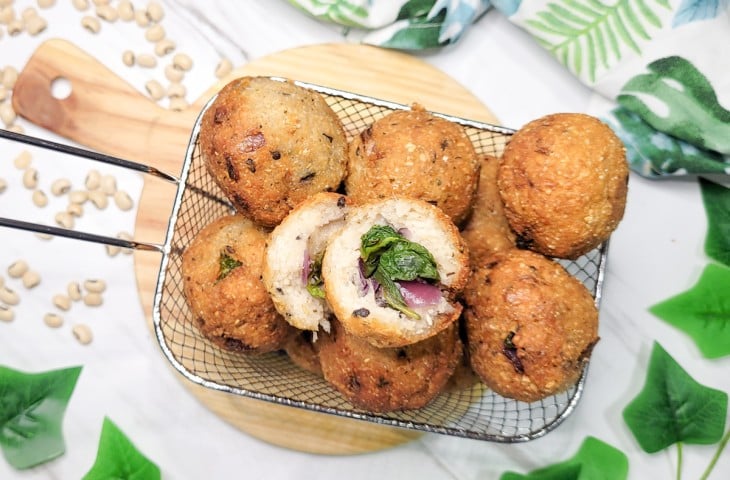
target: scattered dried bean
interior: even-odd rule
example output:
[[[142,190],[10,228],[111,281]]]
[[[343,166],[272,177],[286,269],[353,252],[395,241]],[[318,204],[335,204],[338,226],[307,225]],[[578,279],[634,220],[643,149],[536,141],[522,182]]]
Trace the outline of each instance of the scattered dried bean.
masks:
[[[100,187],[102,192],[107,195],[111,196],[117,191],[116,180],[114,176],[110,175],[104,175],[101,180]]]
[[[12,107],[12,104],[9,102],[5,102],[0,105],[0,118],[6,127],[12,125],[15,121],[17,119],[17,115]]]
[[[29,151],[25,150],[19,154],[15,157],[14,162],[15,167],[22,170],[27,168],[31,164],[32,157]]]
[[[129,21],[134,20],[135,16],[134,6],[130,0],[121,0],[117,7],[118,14],[120,19],[124,21]]]
[[[101,28],[100,22],[98,18],[87,15],[81,19],[81,23],[82,27],[91,33],[95,34],[99,32]]]
[[[138,55],[136,60],[138,66],[145,68],[152,68],[156,67],[157,63],[156,58],[152,55],[143,53]]]
[[[173,61],[173,65],[178,69],[184,71],[189,71],[192,67],[193,63],[191,58],[186,54],[182,53],[174,54]]]
[[[165,31],[162,25],[157,24],[148,28],[145,33],[145,39],[150,42],[157,42],[165,38]]]
[[[99,190],[93,190],[88,193],[90,201],[95,205],[97,209],[104,210],[108,205],[108,197],[103,191]]]
[[[87,174],[85,181],[85,186],[89,191],[98,189],[101,184],[101,174],[96,170],[90,170]]]
[[[22,20],[17,18],[10,21],[7,26],[7,31],[10,36],[16,36],[23,32],[24,24]]]
[[[35,189],[37,185],[38,181],[38,176],[37,172],[34,168],[30,167],[30,168],[25,169],[23,176],[23,184],[26,188],[31,189]]]
[[[85,324],[77,324],[72,327],[72,332],[74,336],[82,345],[90,344],[93,338],[91,330],[89,326]]]
[[[230,73],[231,73],[233,67],[231,61],[224,57],[218,64],[215,70],[215,76],[220,79],[220,78],[224,77]]]
[[[0,321],[2,321],[8,323],[13,321],[14,319],[14,311],[8,306],[4,305],[0,305]]]
[[[73,229],[74,225],[74,220],[70,213],[66,211],[62,211],[57,213],[54,218],[55,222],[60,226],[64,228],[69,230]]]
[[[155,45],[155,54],[160,57],[164,56],[174,51],[176,47],[175,43],[170,40],[166,38],[159,40]]]
[[[71,306],[70,298],[62,294],[57,294],[52,297],[52,302],[54,306],[61,310],[66,311],[70,310]]]
[[[84,304],[88,306],[99,306],[104,302],[100,293],[93,292],[86,294],[83,298]]]
[[[135,63],[135,57],[134,53],[130,50],[127,50],[123,52],[122,56],[122,60],[125,65],[129,67],[133,66]]]
[[[150,21],[155,22],[160,22],[164,16],[164,11],[161,5],[157,2],[152,1],[148,4],[146,14]]]
[[[53,328],[60,328],[63,324],[63,317],[55,313],[49,313],[51,312],[45,314],[43,318],[44,322],[48,327]]]
[[[162,86],[158,81],[153,79],[145,83],[145,88],[149,95],[152,100],[157,101],[161,99],[164,95],[164,90]]]
[[[23,260],[17,260],[10,265],[7,270],[8,274],[11,278],[19,278],[23,276],[29,269],[27,262]]]
[[[174,82],[169,85],[167,91],[167,95],[169,98],[178,97],[184,98],[187,94],[186,87],[182,83]]]
[[[83,215],[83,207],[81,204],[73,203],[69,203],[66,210],[71,216],[79,218]]]
[[[27,32],[32,36],[37,35],[45,31],[48,25],[46,20],[39,16],[35,16],[30,18],[25,21],[25,27]]]
[[[25,288],[30,289],[35,287],[41,283],[41,277],[36,271],[30,270],[23,274],[22,278],[22,282]]]
[[[45,207],[48,203],[48,199],[46,193],[38,189],[33,192],[32,196],[32,200],[35,205],[40,208]]]
[[[0,193],[3,193],[7,188],[7,182],[5,179],[1,178],[0,179]]]
[[[81,190],[77,190],[69,193],[69,202],[77,204],[83,204],[89,199],[89,195],[87,191]]]
[[[176,68],[174,65],[171,64],[166,66],[164,70],[165,76],[169,81],[175,83],[179,82],[183,79],[184,75],[183,71]]]
[[[142,10],[135,10],[134,15],[135,21],[138,26],[142,28],[146,28],[150,23],[150,21],[146,14],[146,12]]]
[[[49,8],[55,5],[56,1],[54,0],[37,0],[37,3],[40,9],[45,9]]]
[[[96,15],[103,20],[111,23],[115,22],[118,18],[118,10],[107,4],[103,5],[98,5],[96,9]]]
[[[67,286],[67,293],[70,300],[75,301],[79,301],[82,297],[81,288],[78,282],[72,281]]]
[[[12,306],[16,305],[20,302],[20,298],[17,293],[13,290],[6,286],[3,286],[0,290],[0,302],[4,303],[5,305]]]
[[[51,193],[55,196],[60,196],[65,194],[69,192],[71,187],[71,182],[67,179],[62,178],[54,181],[51,185]]]
[[[106,289],[106,281],[99,279],[89,279],[84,281],[84,287],[88,292],[97,293],[103,293]]]
[[[79,11],[84,11],[88,9],[89,8],[89,4],[88,0],[72,0],[72,3],[75,8]]]

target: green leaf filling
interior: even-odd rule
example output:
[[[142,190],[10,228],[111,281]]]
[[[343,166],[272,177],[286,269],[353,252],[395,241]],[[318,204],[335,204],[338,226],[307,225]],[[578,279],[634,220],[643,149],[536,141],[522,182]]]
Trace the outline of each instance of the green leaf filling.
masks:
[[[403,313],[410,318],[420,319],[420,315],[407,305],[396,282],[401,281],[413,281],[418,279],[436,282],[440,280],[435,260],[429,251],[420,244],[409,241],[389,225],[374,225],[368,232],[361,237],[360,252],[363,263],[363,273],[366,278],[373,277],[381,286],[385,303],[389,306]]]
[[[656,341],[652,350],[645,384],[642,390],[623,411],[623,418],[642,449],[648,453],[653,453],[680,442],[691,444],[712,444],[718,442],[723,435],[727,410],[728,397],[725,392],[701,385],[692,378]]]
[[[704,269],[697,283],[690,289],[650,307],[649,311],[671,325],[683,331],[691,337],[705,358],[717,358],[730,354],[730,286],[730,269],[716,264],[708,264]]]
[[[217,279],[219,281],[225,278],[235,269],[241,266],[243,264],[236,259],[232,257],[226,252],[222,251],[219,257],[219,273]]]
[[[324,253],[323,251],[311,261],[307,278],[306,289],[312,297],[324,299],[325,298],[324,283],[321,273],[322,265],[322,260]]]
[[[82,367],[74,367],[33,374],[23,372],[0,366],[0,446],[6,459],[11,466],[17,469],[26,469],[53,459],[65,453],[65,445],[62,432],[62,421],[69,400],[81,371]]]
[[[83,480],[106,480],[110,479],[131,480],[156,480],[161,478],[161,473],[159,467],[140,452],[125,435],[109,418],[105,418],[103,424],[96,460],[92,467],[83,478]]]
[[[568,460],[535,470],[527,474],[520,474],[512,472],[505,472],[499,480],[625,480],[628,476],[629,465],[627,456],[623,452],[604,442],[594,437],[587,436],[576,454]]]

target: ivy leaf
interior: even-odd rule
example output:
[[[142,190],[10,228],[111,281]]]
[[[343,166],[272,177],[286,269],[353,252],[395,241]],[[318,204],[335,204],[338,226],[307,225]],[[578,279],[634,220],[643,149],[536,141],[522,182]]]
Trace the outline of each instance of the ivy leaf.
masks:
[[[565,461],[532,471],[524,475],[512,472],[505,472],[499,480],[623,480],[627,478],[629,465],[628,459],[624,453],[610,445],[594,437],[588,436],[581,445],[577,453],[571,458]]]
[[[652,350],[645,386],[623,412],[623,418],[642,449],[648,453],[657,452],[675,443],[682,442],[690,444],[712,444],[718,442],[723,435],[727,410],[728,397],[725,392],[701,385],[692,378],[656,341]]]
[[[125,435],[109,418],[105,418],[103,424],[96,460],[89,472],[84,476],[82,480],[106,480],[110,479],[125,480],[154,480],[162,478],[159,467],[140,452],[136,448]]]
[[[16,469],[23,469],[35,466],[53,459],[65,453],[65,444],[62,432],[62,421],[69,400],[81,370],[80,366],[37,373],[26,373],[0,366],[0,446],[8,463]]]
[[[697,283],[690,289],[651,307],[649,311],[671,325],[683,331],[692,338],[705,358],[717,358],[730,354],[730,289],[730,269],[716,264],[708,264],[704,269]]]
[[[704,245],[705,253],[711,258],[730,267],[730,189],[700,177],[700,184],[703,201],[708,220],[708,228]]]

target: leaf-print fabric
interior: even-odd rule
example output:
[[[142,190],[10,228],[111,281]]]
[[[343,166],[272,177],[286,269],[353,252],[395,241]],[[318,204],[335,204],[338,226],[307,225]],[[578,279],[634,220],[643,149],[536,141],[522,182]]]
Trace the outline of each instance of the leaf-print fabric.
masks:
[[[726,51],[730,41],[730,0],[553,0],[380,0],[288,0],[318,18],[346,26],[344,34],[352,38],[359,30],[361,42],[406,50],[437,48],[457,41],[487,9],[493,8],[530,33],[538,43],[583,82],[614,105],[602,111],[587,112],[604,119],[625,142],[631,169],[646,177],[710,173],[730,173],[730,58]]]

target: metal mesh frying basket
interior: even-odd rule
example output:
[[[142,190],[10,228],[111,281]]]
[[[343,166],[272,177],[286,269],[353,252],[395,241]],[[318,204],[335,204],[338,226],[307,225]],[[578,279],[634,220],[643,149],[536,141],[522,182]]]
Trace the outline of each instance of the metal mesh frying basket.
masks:
[[[222,350],[199,333],[184,298],[182,288],[181,255],[199,230],[218,217],[232,213],[233,207],[208,173],[201,158],[198,139],[203,109],[193,129],[165,242],[165,249],[154,301],[153,317],[156,333],[163,352],[178,371],[192,381],[210,388],[280,404],[398,427],[497,442],[520,442],[540,437],[557,426],[572,412],[582,393],[586,372],[581,377],[578,383],[566,392],[529,404],[501,397],[479,384],[469,389],[440,394],[429,406],[421,409],[387,414],[374,414],[353,407],[323,379],[294,365],[285,354],[273,353],[260,356],[246,356]],[[301,82],[296,84],[318,91],[341,119],[349,139],[392,110],[409,107]],[[463,125],[479,153],[500,156],[512,130],[454,117],[441,115]],[[606,251],[605,245],[572,262],[561,262],[569,272],[583,282],[599,303]]]

